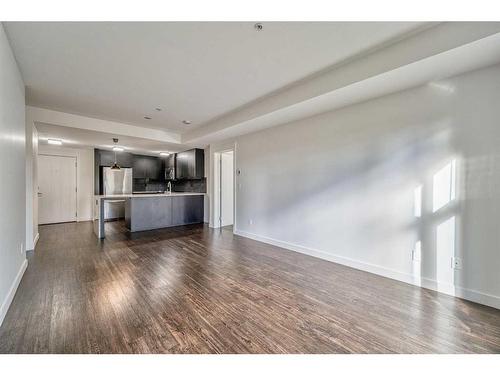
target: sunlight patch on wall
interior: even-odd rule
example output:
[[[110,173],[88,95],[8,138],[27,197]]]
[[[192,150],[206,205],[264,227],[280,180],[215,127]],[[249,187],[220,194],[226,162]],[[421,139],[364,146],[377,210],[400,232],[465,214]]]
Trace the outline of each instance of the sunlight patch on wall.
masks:
[[[433,175],[433,212],[435,212],[449,203],[455,199],[456,189],[456,160],[454,159],[447,164],[437,172]]]
[[[440,285],[442,282],[442,287],[438,287],[438,290],[454,295],[454,290],[453,286],[454,282],[454,271],[451,264],[452,259],[455,255],[455,216],[452,216],[440,224],[436,228],[436,279]]]
[[[417,217],[421,217],[422,211],[422,185],[420,185],[414,189],[414,216]]]

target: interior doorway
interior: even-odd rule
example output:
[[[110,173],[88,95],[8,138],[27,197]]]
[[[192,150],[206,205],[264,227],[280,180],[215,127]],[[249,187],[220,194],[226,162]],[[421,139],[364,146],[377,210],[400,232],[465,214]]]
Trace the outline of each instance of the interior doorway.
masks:
[[[234,223],[234,150],[228,150],[216,153],[215,152],[214,164],[214,185],[215,189],[214,200],[214,219],[215,217],[214,227],[231,227]]]
[[[38,191],[39,213],[39,224],[46,224],[77,221],[77,186],[76,157],[49,155],[44,155],[40,154],[38,159],[39,167],[38,174],[39,186]]]

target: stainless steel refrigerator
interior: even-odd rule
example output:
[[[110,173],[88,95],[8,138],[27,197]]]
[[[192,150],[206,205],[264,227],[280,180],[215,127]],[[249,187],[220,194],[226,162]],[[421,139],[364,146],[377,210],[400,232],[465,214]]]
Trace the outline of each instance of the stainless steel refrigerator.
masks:
[[[114,170],[109,167],[103,167],[103,191],[104,195],[115,195],[132,194],[132,168],[122,168],[118,170]],[[117,220],[125,217],[125,199],[118,198],[115,200],[106,200],[104,203],[104,220]]]

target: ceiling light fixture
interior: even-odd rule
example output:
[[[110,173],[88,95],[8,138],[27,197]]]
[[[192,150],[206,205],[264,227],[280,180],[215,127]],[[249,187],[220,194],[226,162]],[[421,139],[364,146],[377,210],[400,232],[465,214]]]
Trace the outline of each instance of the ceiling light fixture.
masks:
[[[119,170],[121,169],[119,165],[117,163],[116,152],[119,151],[123,151],[123,148],[116,146],[114,146],[113,149],[115,158],[114,163],[111,167],[111,170]],[[113,138],[113,141],[116,145],[118,142],[118,138]]]
[[[168,156],[171,154],[168,152],[160,152],[160,154],[159,152],[160,156]]]
[[[183,120],[182,123],[187,125],[191,124],[191,121],[187,120]]]
[[[149,120],[153,119],[152,118],[148,116],[144,116],[144,119]]]
[[[58,139],[49,139],[47,140],[48,144],[53,145],[60,145],[58,146],[62,145],[62,141]]]

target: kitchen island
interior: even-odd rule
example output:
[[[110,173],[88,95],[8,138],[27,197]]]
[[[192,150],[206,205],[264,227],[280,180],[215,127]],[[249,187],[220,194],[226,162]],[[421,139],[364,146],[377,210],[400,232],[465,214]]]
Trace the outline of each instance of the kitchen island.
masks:
[[[205,193],[176,192],[161,194],[135,194],[113,195],[96,195],[94,200],[95,204],[94,227],[94,232],[98,238],[105,238],[104,223],[104,201],[109,200],[125,200],[125,219],[126,227],[132,232],[142,231],[203,222],[204,210],[204,197]]]

